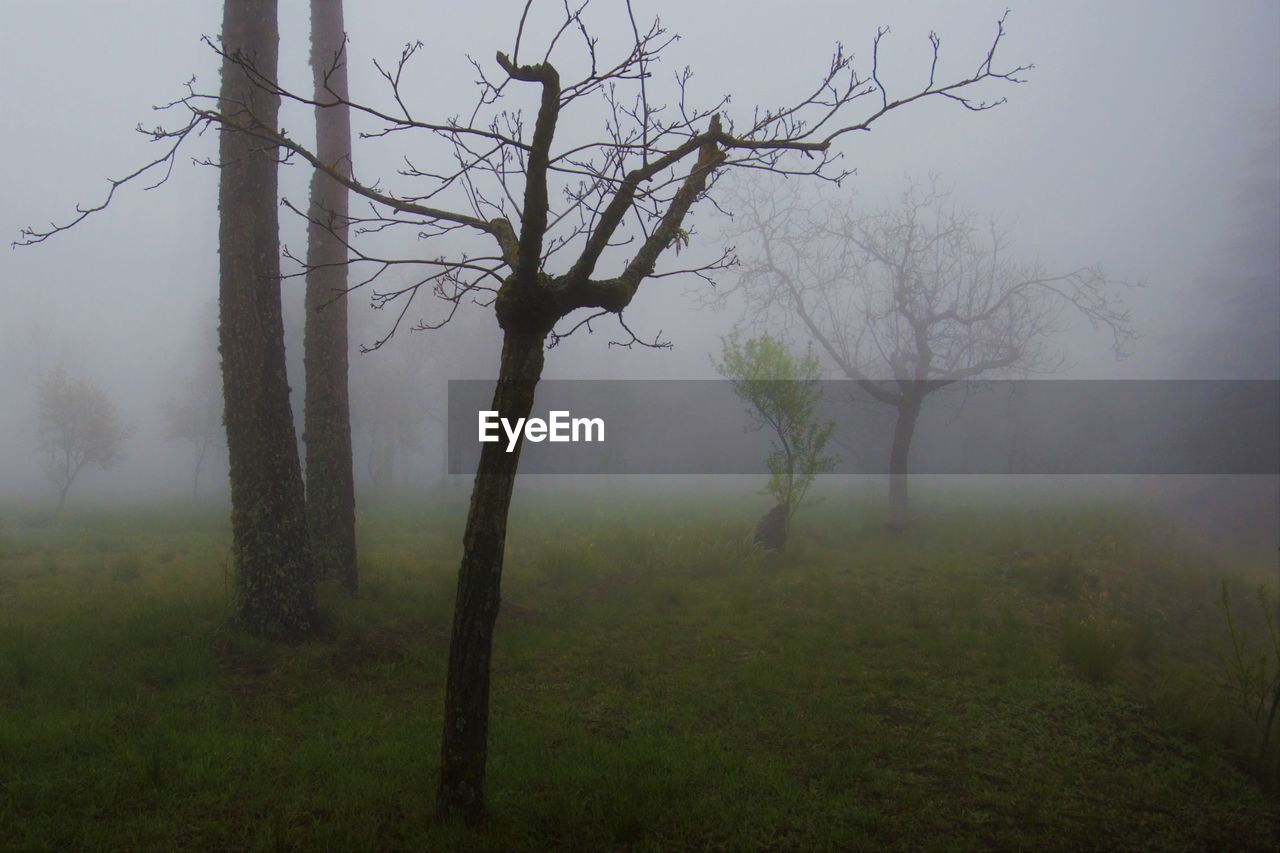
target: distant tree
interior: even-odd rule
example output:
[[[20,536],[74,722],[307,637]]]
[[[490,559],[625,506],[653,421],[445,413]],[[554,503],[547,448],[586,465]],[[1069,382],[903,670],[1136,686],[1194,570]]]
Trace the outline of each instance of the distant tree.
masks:
[[[669,103],[661,101],[655,67],[674,38],[657,20],[643,27],[627,1],[621,51],[609,60],[587,23],[586,4],[558,7],[551,22],[536,21],[531,0],[524,5],[511,52],[497,52],[494,67],[474,62],[479,96],[468,113],[435,122],[415,114],[403,71],[422,44],[409,44],[395,66],[380,68],[390,91],[385,103],[351,103],[351,111],[371,123],[369,137],[423,137],[391,182],[345,174],[277,127],[278,98],[315,106],[314,97],[285,90],[275,73],[275,15],[265,16],[257,52],[223,32],[224,81],[253,81],[260,94],[236,88],[220,97],[192,89],[172,107],[187,110],[185,126],[154,131],[156,138],[174,143],[168,154],[129,177],[167,170],[181,141],[214,124],[226,139],[258,139],[257,161],[278,150],[313,165],[362,198],[361,230],[370,235],[409,231],[433,248],[410,258],[378,250],[368,241],[350,246],[351,262],[371,271],[361,281],[371,284],[388,270],[421,270],[374,301],[402,300],[401,319],[418,293],[433,294],[443,302],[444,316],[418,322],[418,328],[439,328],[465,304],[490,305],[504,335],[492,408],[510,421],[530,415],[547,347],[599,318],[615,316],[624,333],[621,345],[657,345],[634,336],[621,317],[645,281],[658,275],[695,274],[707,277],[729,264],[731,253],[681,269],[657,269],[669,249],[690,243],[689,213],[726,169],[752,169],[839,181],[850,173],[839,167],[837,145],[898,109],[925,99],[944,99],[976,112],[1001,104],[979,98],[982,83],[1017,82],[1024,66],[1002,71],[994,65],[1004,23],[975,63],[949,80],[939,80],[939,39],[931,34],[929,72],[909,93],[892,98],[879,70],[880,30],[871,44],[869,70],[861,71],[840,45],[811,87],[783,106],[729,116],[727,96],[697,107],[689,69],[676,73]],[[499,605],[507,521],[520,454],[489,443],[482,451],[466,523],[447,673],[438,808],[441,813],[474,819],[483,816],[492,642]],[[278,520],[293,518],[292,467],[264,459],[263,474],[283,483],[267,502]],[[294,578],[294,566],[307,562],[304,548],[275,568],[277,578]],[[513,101],[530,92],[538,104],[531,121]],[[287,524],[271,547],[290,548],[297,540]],[[287,458],[282,435],[272,430],[270,448]],[[273,395],[267,419],[288,418]],[[254,233],[274,232],[274,221],[263,217]],[[443,255],[434,236],[453,235]],[[532,50],[533,32],[545,33],[543,47]],[[266,362],[283,383],[273,350]],[[260,177],[274,190],[275,176],[264,169]]]
[[[416,334],[397,340],[394,346],[378,346],[378,340],[386,331],[384,311],[364,310],[352,312],[352,334],[362,350],[351,360],[351,413],[357,468],[371,494],[384,499],[415,485],[406,475],[428,473],[424,453],[446,450],[447,398],[448,380],[488,376],[493,368],[493,350],[499,329],[484,312],[461,312],[450,324],[430,334]],[[439,452],[436,476],[444,476],[447,466],[446,453]]]
[[[187,377],[177,395],[164,404],[164,414],[166,437],[171,440],[182,441],[190,447],[192,466],[191,494],[193,500],[198,498],[200,477],[205,468],[210,453],[224,445],[224,434],[222,425],[223,401],[216,364],[209,364]]]
[[[1166,358],[1179,378],[1223,380],[1280,380],[1280,233],[1280,106],[1273,105],[1258,116],[1253,127],[1241,135],[1243,151],[1225,227],[1208,259],[1208,271],[1196,277],[1193,290],[1178,303],[1180,332],[1169,336]],[[1275,478],[1196,478],[1177,480],[1168,477],[1161,481],[1161,501],[1174,500],[1183,523],[1236,548],[1274,556],[1280,543],[1280,489]],[[1223,413],[1236,410],[1228,383],[1217,382],[1212,386],[1220,399],[1209,404],[1192,406],[1176,421],[1186,447],[1203,446],[1224,436]]]
[[[316,617],[315,574],[309,543],[301,465],[289,397],[280,288],[278,169],[281,151],[274,139],[281,98],[275,86],[279,45],[277,0],[224,0],[221,41],[216,49],[223,62],[219,92],[194,93],[169,105],[183,110],[196,101],[210,104],[227,121],[219,121],[219,337],[232,509],[231,516],[237,618],[253,634],[280,639],[300,638],[313,632]],[[108,207],[122,186],[157,173],[164,183],[185,140],[214,122],[195,114],[184,127],[140,126],[138,130],[165,150],[158,157],[121,178],[111,180],[104,198],[97,204],[79,205],[70,220],[40,228],[24,227],[17,245],[34,246],[76,226]]]
[[[60,365],[40,376],[36,391],[38,414],[38,443],[43,470],[57,492],[57,512],[62,510],[72,485],[81,471],[88,466],[105,470],[111,468],[122,458],[121,447],[126,431],[118,416],[115,406],[101,389],[84,377],[72,376]]]
[[[360,433],[365,473],[373,492],[380,496],[389,496],[396,491],[398,477],[411,457],[422,449],[429,408],[425,391],[426,362],[422,353],[406,346],[390,348],[360,355],[353,366],[354,380],[352,385],[353,429]]]
[[[759,184],[746,184],[736,209],[742,236],[754,242],[755,255],[744,262],[739,287],[756,315],[773,315],[800,326],[842,373],[869,396],[897,411],[890,454],[889,523],[901,527],[908,519],[907,477],[910,447],[923,402],[932,393],[960,380],[1059,370],[1064,360],[1051,341],[1067,308],[1110,332],[1115,352],[1121,353],[1133,334],[1128,313],[1121,308],[1118,286],[1097,267],[1082,267],[1061,274],[1015,260],[1005,236],[994,228],[982,229],[973,213],[960,209],[934,180],[927,186],[910,185],[897,205],[866,214],[846,201],[817,200],[800,192],[768,192]]]
[[[313,171],[308,221],[304,344],[305,386],[303,439],[306,451],[306,505],[312,552],[319,572],[338,577],[351,595],[358,591],[355,527],[355,503],[349,394],[347,268],[350,224],[347,187],[322,170]],[[316,156],[336,174],[349,178],[352,172],[350,114],[342,0],[311,0],[311,66],[313,71],[316,132]]]
[[[816,408],[822,397],[820,381],[821,367],[818,358],[811,352],[802,357],[794,356],[783,341],[767,335],[742,340],[738,331],[722,340],[722,356],[715,366],[719,373],[730,380],[736,393],[750,404],[749,414],[755,429],[769,431],[773,448],[766,461],[771,475],[765,491],[775,498],[775,506],[762,520],[757,529],[757,541],[771,550],[781,550],[785,545],[789,524],[817,474],[834,468],[839,459],[823,454],[836,424],[818,419]]]
[[[1185,316],[1182,325],[1187,331],[1176,338],[1175,360],[1181,375],[1223,379],[1280,379],[1280,238],[1280,107],[1274,107],[1259,117],[1250,137],[1248,155],[1236,180],[1230,222],[1212,257],[1213,273],[1200,277],[1195,290],[1182,306]]]

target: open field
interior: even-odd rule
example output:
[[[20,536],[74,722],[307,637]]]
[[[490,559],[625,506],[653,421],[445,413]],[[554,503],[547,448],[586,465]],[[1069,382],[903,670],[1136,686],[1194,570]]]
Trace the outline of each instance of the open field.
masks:
[[[836,493],[798,517],[789,553],[767,561],[745,544],[761,501],[649,497],[613,504],[585,494],[556,500],[521,493],[513,515],[494,664],[488,826],[479,831],[433,823],[442,687],[463,507],[446,501],[365,511],[360,520],[363,595],[353,602],[325,586],[323,639],[292,648],[255,642],[226,624],[229,537],[223,511],[74,511],[56,524],[20,507],[0,511],[0,847],[18,849],[669,849],[1044,848],[1275,849],[1280,843],[1280,807],[1271,764],[1248,755],[1248,734],[1222,686],[1223,617],[1214,606],[1220,576],[1231,575],[1241,616],[1257,636],[1249,588],[1275,579],[1275,567],[1206,557],[1173,542],[1163,525],[1105,507],[973,508],[936,498],[920,502],[920,522],[898,536]]]

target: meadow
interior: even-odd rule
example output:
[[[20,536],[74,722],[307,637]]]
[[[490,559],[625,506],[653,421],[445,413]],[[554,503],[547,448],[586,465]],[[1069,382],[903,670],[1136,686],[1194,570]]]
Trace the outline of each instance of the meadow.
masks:
[[[433,820],[443,681],[464,502],[456,496],[362,508],[359,523],[362,592],[355,601],[325,583],[321,638],[295,647],[256,642],[229,624],[229,531],[222,508],[71,509],[57,521],[30,507],[0,509],[0,849],[132,850],[635,849],[1280,849],[1275,752],[1259,756],[1249,721],[1236,707],[1219,654],[1227,639],[1217,600],[1221,577],[1230,577],[1241,622],[1254,642],[1265,629],[1249,591],[1275,579],[1275,564],[1208,552],[1180,541],[1167,522],[1108,504],[1079,501],[1042,506],[925,496],[905,533],[886,529],[878,502],[833,492],[797,518],[786,554],[765,558],[748,541],[762,499],[750,495],[568,494],[519,489],[513,513],[494,663],[488,786],[491,820],[479,830]]]

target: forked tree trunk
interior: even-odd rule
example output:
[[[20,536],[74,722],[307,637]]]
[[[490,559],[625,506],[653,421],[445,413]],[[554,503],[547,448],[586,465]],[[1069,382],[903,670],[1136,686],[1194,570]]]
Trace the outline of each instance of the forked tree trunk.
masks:
[[[898,404],[890,460],[889,505],[889,523],[892,527],[901,528],[907,523],[909,517],[908,500],[908,473],[910,448],[921,405],[921,400],[908,398]]]
[[[483,444],[464,534],[464,553],[459,574],[447,678],[438,809],[443,814],[474,820],[483,815],[487,732],[488,725],[490,661],[494,626],[498,612],[507,520],[523,439],[508,453],[505,442]],[[529,416],[543,366],[545,334],[506,332],[492,409],[512,421]]]
[[[308,541],[302,480],[290,404],[283,335],[279,270],[277,179],[277,149],[247,134],[224,128],[220,135],[220,300],[219,348],[221,354],[232,507],[231,515],[238,617],[251,633],[276,638],[297,638],[312,631],[315,620],[314,576]],[[276,127],[280,99],[255,86],[235,60],[241,58],[269,80],[276,78],[278,54],[277,3],[273,0],[227,0],[224,4],[221,110],[236,124]]]
[[[306,451],[306,504],[312,550],[318,572],[339,578],[349,593],[355,595],[358,588],[355,530],[355,502],[348,386],[348,313],[345,292],[347,287],[348,191],[344,186],[318,170],[313,171],[309,212],[304,341],[305,392],[303,437]],[[316,102],[323,104],[348,97],[342,0],[311,0],[311,56]],[[318,159],[345,176],[351,173],[351,137],[349,108],[345,105],[315,108]]]

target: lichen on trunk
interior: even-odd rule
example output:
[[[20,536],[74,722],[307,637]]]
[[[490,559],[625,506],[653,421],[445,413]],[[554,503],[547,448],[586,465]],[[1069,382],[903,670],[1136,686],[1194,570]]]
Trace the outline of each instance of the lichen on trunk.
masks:
[[[221,356],[232,507],[231,513],[237,616],[247,629],[258,635],[290,640],[301,637],[314,630],[316,613],[313,567],[308,543],[302,480],[289,397],[281,309],[277,187],[277,148],[245,132],[224,128],[220,135],[220,249],[219,348]],[[276,126],[280,99],[254,83],[239,62],[249,62],[256,71],[269,79],[275,78],[278,53],[276,0],[248,0],[224,3],[222,108],[240,121],[269,128]]]
[[[483,816],[490,670],[493,633],[499,607],[507,521],[523,440],[509,453],[501,443],[484,444],[476,476],[464,534],[464,552],[459,573],[447,677],[438,807],[440,813],[475,820]],[[492,408],[507,419],[526,418],[532,410],[536,387],[543,370],[545,331],[506,331]]]

